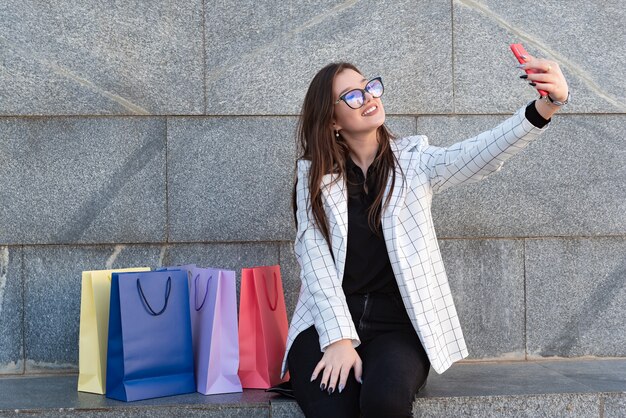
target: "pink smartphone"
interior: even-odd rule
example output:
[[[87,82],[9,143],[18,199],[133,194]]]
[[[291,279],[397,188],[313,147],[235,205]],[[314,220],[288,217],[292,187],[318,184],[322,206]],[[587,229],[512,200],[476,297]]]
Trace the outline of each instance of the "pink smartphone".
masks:
[[[529,55],[525,49],[522,44],[510,44],[510,47],[513,53],[520,63],[525,63],[525,61],[522,57],[522,55],[529,57]],[[526,74],[531,74],[538,73],[538,71],[534,69],[525,69]],[[538,90],[541,96],[547,96],[549,92],[542,90]]]

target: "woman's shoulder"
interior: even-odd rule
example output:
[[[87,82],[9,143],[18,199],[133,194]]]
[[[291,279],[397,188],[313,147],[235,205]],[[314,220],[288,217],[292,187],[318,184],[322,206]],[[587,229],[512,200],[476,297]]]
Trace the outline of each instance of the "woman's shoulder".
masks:
[[[305,157],[301,157],[296,160],[296,163],[298,167],[310,166],[312,160],[304,158]]]
[[[428,145],[428,139],[426,135],[415,135],[395,139],[391,142],[395,145],[395,147],[398,153],[407,152],[412,152],[419,151],[423,147]]]
[[[308,159],[302,158],[298,158],[296,161],[296,165],[298,173],[299,172],[304,172],[308,171],[312,163],[312,161]]]

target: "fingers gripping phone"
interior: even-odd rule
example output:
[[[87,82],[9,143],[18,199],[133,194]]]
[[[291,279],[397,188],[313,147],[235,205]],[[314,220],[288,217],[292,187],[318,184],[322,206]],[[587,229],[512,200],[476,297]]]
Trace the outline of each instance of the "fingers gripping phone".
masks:
[[[520,63],[524,63],[526,62],[522,57],[522,55],[528,57],[529,55],[525,49],[522,44],[510,44],[510,47],[513,53]],[[537,69],[525,69],[526,74],[533,74],[538,73]],[[538,90],[541,96],[547,96],[549,92],[542,90]]]

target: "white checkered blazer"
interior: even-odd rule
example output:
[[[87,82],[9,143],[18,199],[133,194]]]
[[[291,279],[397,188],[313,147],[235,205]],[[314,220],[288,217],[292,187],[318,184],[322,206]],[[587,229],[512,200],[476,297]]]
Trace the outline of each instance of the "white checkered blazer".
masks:
[[[400,171],[396,168],[396,185],[388,207],[382,214],[383,233],[392,266],[406,310],[435,371],[441,375],[454,362],[469,356],[442,261],[431,213],[431,202],[433,195],[455,185],[478,181],[499,170],[506,160],[519,152],[549,127],[537,128],[525,119],[525,106],[493,129],[447,147],[431,146],[424,134],[392,141],[391,145],[406,176],[406,183],[402,182]],[[319,342],[322,352],[334,341],[351,338],[354,348],[361,343],[350,314],[342,287],[347,243],[347,190],[344,180],[331,183],[339,174],[326,174],[322,180],[322,198],[328,219],[332,240],[330,249],[318,228],[313,225],[307,176],[311,161],[299,160],[297,164],[297,216],[298,225],[294,246],[295,254],[301,269],[301,286],[299,297],[289,329],[281,373],[283,378],[288,368],[287,355],[293,341],[300,332],[314,325],[319,335]],[[389,192],[391,179],[390,175],[382,202]]]

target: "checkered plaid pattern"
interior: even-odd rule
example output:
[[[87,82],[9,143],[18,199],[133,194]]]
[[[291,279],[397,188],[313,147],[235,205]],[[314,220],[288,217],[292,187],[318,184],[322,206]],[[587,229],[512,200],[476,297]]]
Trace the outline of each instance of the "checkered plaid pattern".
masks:
[[[431,203],[433,195],[455,185],[479,181],[500,170],[504,162],[524,148],[549,127],[537,128],[525,118],[525,105],[493,129],[447,147],[432,146],[425,135],[412,136],[392,141],[392,148],[406,177],[403,183],[400,170],[396,167],[397,183],[388,206],[383,212],[382,227],[391,263],[406,310],[435,371],[441,374],[455,362],[469,356],[442,261],[431,213]],[[293,341],[300,332],[314,325],[319,335],[319,341],[322,352],[333,342],[343,339],[351,340],[354,348],[361,343],[350,314],[341,284],[344,273],[347,242],[347,189],[344,178],[335,182],[338,174],[326,174],[322,180],[322,198],[329,222],[332,239],[330,248],[318,228],[313,225],[308,184],[309,160],[298,160],[297,189],[297,217],[298,225],[294,246],[295,254],[300,266],[301,289],[289,330],[281,372],[282,378],[288,369],[287,355]],[[391,187],[391,175],[385,189],[384,203]]]

